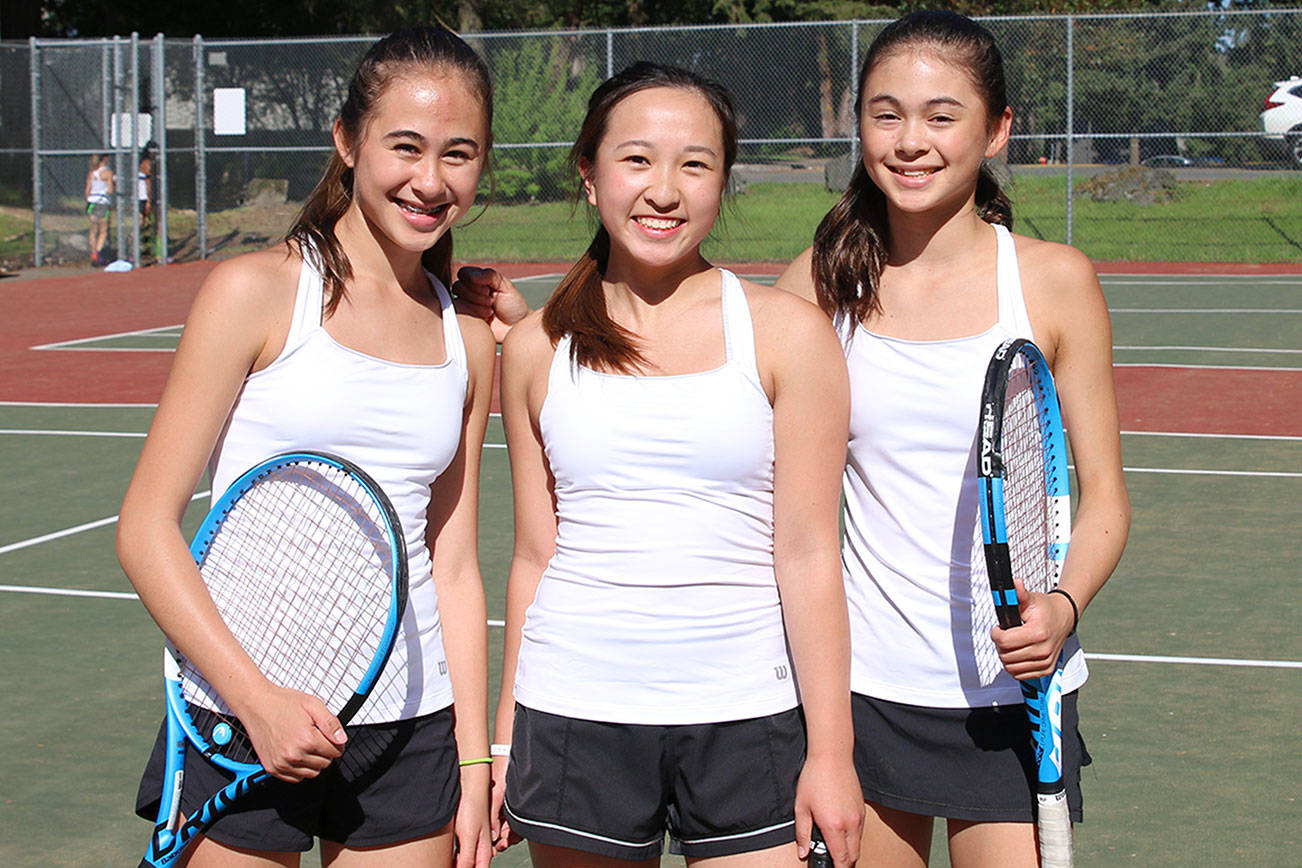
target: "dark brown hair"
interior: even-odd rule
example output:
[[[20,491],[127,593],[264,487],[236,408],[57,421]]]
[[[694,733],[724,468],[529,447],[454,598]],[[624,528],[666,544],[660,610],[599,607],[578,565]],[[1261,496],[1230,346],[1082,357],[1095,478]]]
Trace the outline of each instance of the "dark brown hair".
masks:
[[[873,182],[860,159],[846,191],[821,222],[815,234],[812,268],[818,302],[826,313],[855,322],[880,309],[877,288],[887,257],[889,240],[885,196]],[[871,44],[859,76],[856,116],[861,115],[864,86],[873,67],[889,56],[917,45],[933,48],[967,72],[985,102],[988,120],[992,123],[1008,108],[1002,59],[991,33],[963,15],[945,11],[918,11],[890,23]],[[977,182],[975,199],[977,212],[986,222],[1012,227],[1011,205],[990,169],[983,164]]]
[[[492,119],[493,91],[486,64],[464,41],[444,27],[423,27],[398,30],[371,46],[355,71],[338,118],[350,148],[360,142],[376,103],[393,80],[415,68],[458,73],[480,101],[490,128]],[[335,226],[352,201],[353,172],[336,151],[330,155],[327,167],[286,236],[286,243],[303,257],[314,256],[322,272],[326,291],[325,315],[331,315],[344,295],[346,282],[352,277],[351,265],[335,233]],[[422,264],[446,285],[451,284],[452,234],[450,227],[433,247],[423,253]]]
[[[604,227],[600,225],[590,246],[562,280],[543,310],[542,325],[554,344],[567,334],[571,335],[571,359],[576,364],[624,372],[634,371],[642,360],[634,335],[609,318],[602,283],[610,255],[610,236]],[[590,97],[587,113],[568,158],[577,175],[581,161],[593,164],[611,112],[623,99],[637,92],[658,87],[671,87],[697,93],[707,101],[722,125],[724,177],[726,181],[737,155],[737,124],[731,96],[724,86],[685,69],[640,61],[602,83]]]

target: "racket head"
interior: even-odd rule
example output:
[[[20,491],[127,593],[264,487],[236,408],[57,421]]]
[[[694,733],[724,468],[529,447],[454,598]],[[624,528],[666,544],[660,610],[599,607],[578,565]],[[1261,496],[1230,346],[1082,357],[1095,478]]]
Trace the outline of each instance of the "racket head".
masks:
[[[273,683],[317,696],[344,724],[351,720],[370,694],[391,652],[407,601],[407,557],[399,517],[377,483],[356,464],[326,453],[299,451],[276,455],[242,474],[214,504],[191,543],[191,553],[225,623],[246,652]],[[242,726],[215,689],[184,655],[174,652],[184,714],[178,714],[193,745],[220,766],[239,773],[259,762]]]
[[[1008,628],[1021,624],[1013,576],[1019,577],[1028,591],[1043,593],[1057,586],[1070,538],[1070,493],[1066,443],[1058,399],[1048,364],[1032,341],[1014,338],[999,345],[989,362],[983,387],[977,463],[978,496],[984,560],[994,614],[1001,627]]]

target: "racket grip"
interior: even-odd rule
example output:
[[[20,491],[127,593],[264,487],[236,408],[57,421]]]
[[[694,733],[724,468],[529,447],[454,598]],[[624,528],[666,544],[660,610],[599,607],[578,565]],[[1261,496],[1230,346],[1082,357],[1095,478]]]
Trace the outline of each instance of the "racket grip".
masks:
[[[808,868],[833,868],[833,862],[821,832],[816,825],[811,828],[811,836],[810,849],[806,864]]]
[[[1066,795],[1065,791],[1051,794],[1037,793],[1038,804],[1037,813],[1037,833],[1039,841],[1040,861],[1041,868],[1073,868],[1074,862],[1072,840],[1072,830]]]

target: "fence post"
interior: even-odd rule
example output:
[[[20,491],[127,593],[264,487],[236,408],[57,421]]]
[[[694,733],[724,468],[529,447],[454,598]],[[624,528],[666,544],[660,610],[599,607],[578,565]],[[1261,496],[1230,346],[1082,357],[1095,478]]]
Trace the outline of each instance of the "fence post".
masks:
[[[156,186],[151,191],[157,204],[154,219],[155,243],[155,259],[160,264],[166,264],[168,260],[167,146],[166,89],[164,80],[165,72],[165,43],[163,33],[157,33],[153,41],[152,70],[152,88],[156,130],[154,139],[158,145],[156,163],[153,168]]]
[[[194,40],[195,86],[195,180],[196,208],[196,232],[200,259],[205,259],[207,254],[206,235],[206,163],[204,133],[204,61],[202,36],[195,34]]]
[[[613,31],[608,27],[605,34],[606,40],[606,78],[609,79],[614,75],[613,46]]]
[[[131,81],[129,107],[131,114],[128,126],[130,131],[130,163],[127,176],[128,197],[132,219],[132,264],[134,268],[140,268],[140,242],[141,238],[140,207],[138,191],[140,158],[139,147],[139,39],[138,32],[133,31],[130,38],[131,54]]]
[[[858,104],[858,71],[859,33],[858,20],[851,22],[851,44],[849,69],[850,81],[850,91],[852,98],[852,107]],[[857,159],[858,148],[859,120],[857,113],[851,117],[851,152],[852,160]]]
[[[114,259],[123,259],[126,252],[126,228],[124,217],[126,212],[127,190],[125,183],[126,173],[122,137],[123,131],[120,122],[123,112],[123,93],[125,72],[122,54],[122,37],[114,35],[113,40],[113,105],[112,116],[116,126],[117,140],[113,146],[115,185],[115,201],[113,209],[116,213],[116,252]]]
[[[1066,177],[1066,243],[1070,246],[1073,242],[1073,228],[1074,152],[1074,17],[1069,15],[1066,19],[1066,35],[1067,39],[1066,60],[1067,67],[1066,100],[1066,152],[1067,156]]]
[[[42,196],[42,179],[40,121],[40,69],[37,39],[33,35],[29,40],[32,128],[31,133],[32,153],[33,215],[33,260],[36,267],[43,265]]]

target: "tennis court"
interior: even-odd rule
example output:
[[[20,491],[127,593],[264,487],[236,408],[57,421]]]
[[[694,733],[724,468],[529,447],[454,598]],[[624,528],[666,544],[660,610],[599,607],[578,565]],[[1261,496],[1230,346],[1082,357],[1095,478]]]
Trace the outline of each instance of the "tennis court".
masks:
[[[1096,763],[1085,770],[1086,823],[1076,829],[1079,865],[1296,865],[1302,817],[1298,802],[1302,771],[1296,719],[1302,712],[1302,639],[1297,628],[1299,527],[1302,519],[1302,274],[1271,276],[1109,275],[1103,281],[1113,315],[1125,461],[1135,517],[1128,550],[1111,584],[1090,609],[1080,628],[1093,672],[1082,703],[1082,730]],[[199,264],[126,275],[0,284],[0,468],[0,825],[0,865],[135,865],[150,830],[130,812],[140,769],[161,715],[160,635],[133,595],[113,556],[113,524],[194,286],[208,267]],[[511,537],[508,473],[500,420],[493,420],[484,454],[481,560],[492,619],[501,619]],[[544,275],[521,282],[535,302],[547,295],[557,277]],[[503,867],[528,864],[519,846],[498,859]],[[198,494],[186,520],[192,530],[207,507]],[[501,626],[489,628],[497,667]]]

